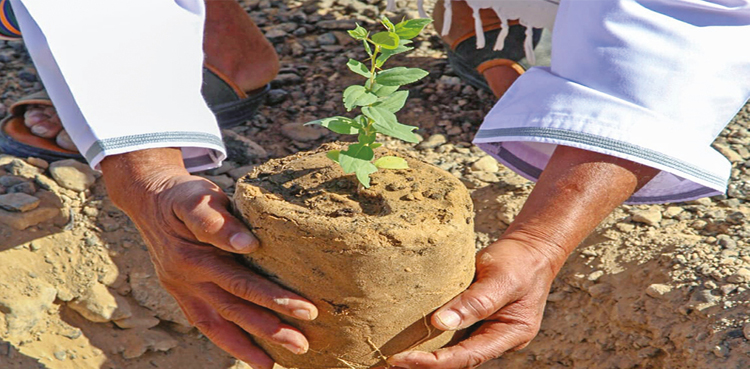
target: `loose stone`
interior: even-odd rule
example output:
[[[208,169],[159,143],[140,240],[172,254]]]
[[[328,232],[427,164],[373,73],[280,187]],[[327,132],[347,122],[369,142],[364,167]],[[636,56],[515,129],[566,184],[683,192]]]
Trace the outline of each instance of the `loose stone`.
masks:
[[[8,194],[0,195],[0,208],[13,212],[26,212],[34,209],[39,206],[40,200],[36,197],[23,193],[10,193]]]

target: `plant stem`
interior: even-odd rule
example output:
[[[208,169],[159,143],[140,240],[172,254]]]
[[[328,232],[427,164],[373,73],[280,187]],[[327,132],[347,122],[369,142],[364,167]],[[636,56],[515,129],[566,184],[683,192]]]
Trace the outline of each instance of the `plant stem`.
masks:
[[[370,81],[370,90],[373,88],[376,71],[376,61],[378,54],[380,51],[380,46],[376,44],[373,42],[375,46],[375,48],[370,60],[371,60],[371,67],[370,74],[371,72]]]

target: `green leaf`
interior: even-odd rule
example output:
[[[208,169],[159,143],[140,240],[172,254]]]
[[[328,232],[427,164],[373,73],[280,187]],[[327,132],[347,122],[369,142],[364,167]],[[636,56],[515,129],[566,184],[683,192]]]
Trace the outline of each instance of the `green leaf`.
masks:
[[[373,163],[377,168],[386,169],[405,169],[409,167],[405,159],[399,157],[391,156],[385,156],[378,159]]]
[[[390,19],[385,16],[381,16],[381,21],[383,24],[389,31],[394,32],[396,31],[396,27],[394,25],[390,20]]]
[[[399,36],[400,38],[407,39],[411,39],[417,36],[424,28],[426,26],[432,22],[432,19],[419,18],[421,19],[416,19],[406,20],[399,23],[395,25],[395,31]]]
[[[346,151],[342,151],[341,154],[356,158],[363,160],[369,161],[373,159],[374,155],[372,148],[365,144],[360,143],[350,144]]]
[[[399,38],[397,34],[393,32],[387,32],[379,32],[373,35],[371,39],[374,43],[384,49],[396,49],[399,45]]]
[[[369,187],[370,183],[369,175],[377,171],[377,167],[369,161],[373,158],[368,159],[364,159],[354,156],[349,153],[354,145],[359,147],[354,148],[357,155],[360,155],[367,152],[372,153],[372,149],[364,145],[354,144],[349,146],[349,150],[339,153],[339,163],[346,174],[355,173],[357,178],[365,187]]]
[[[417,143],[420,141],[419,137],[412,132],[418,127],[401,124],[398,122],[395,116],[391,111],[377,107],[363,107],[362,110],[363,114],[374,121],[373,126],[377,132],[412,143]]]
[[[429,74],[427,71],[417,68],[397,67],[379,72],[375,78],[375,81],[380,84],[387,86],[400,86],[415,82],[425,77]]]
[[[370,42],[366,40],[363,41],[365,49],[368,55],[372,57],[373,53],[373,52],[369,44]]]
[[[366,134],[362,131],[361,130],[358,136],[358,142],[364,144],[369,144],[367,145],[374,143],[374,142],[376,138],[376,132],[373,132],[369,134]]]
[[[320,125],[336,133],[343,134],[355,134],[359,133],[358,123],[356,121],[346,117],[339,116],[335,116],[305,123],[305,125]]]
[[[397,91],[374,105],[376,107],[382,108],[388,110],[393,113],[398,112],[404,106],[409,93],[408,91]]]
[[[377,148],[382,146],[382,143],[374,143],[369,146],[373,149],[377,149]]]
[[[362,86],[357,85],[353,85],[348,87],[343,94],[343,100],[347,111],[351,111],[354,107],[359,106],[366,106],[372,104],[376,102],[378,98],[375,94],[369,92]]]
[[[372,93],[379,97],[385,97],[389,96],[398,90],[399,86],[384,86],[376,83],[371,89],[370,89]]]
[[[362,63],[358,61],[353,59],[349,59],[347,63],[347,67],[353,72],[358,74],[366,78],[370,78],[371,77],[371,73],[369,69]]]
[[[406,45],[412,42],[408,40],[400,40],[400,43],[398,47],[394,49],[384,49],[381,54],[377,57],[376,61],[376,65],[379,69],[391,56],[402,53],[407,52],[415,48],[407,46]]]
[[[340,150],[331,150],[326,153],[326,156],[333,161],[338,163],[339,161]]]
[[[366,29],[357,24],[355,29],[353,30],[349,30],[347,31],[351,37],[352,37],[357,40],[364,40],[367,38],[368,32]]]

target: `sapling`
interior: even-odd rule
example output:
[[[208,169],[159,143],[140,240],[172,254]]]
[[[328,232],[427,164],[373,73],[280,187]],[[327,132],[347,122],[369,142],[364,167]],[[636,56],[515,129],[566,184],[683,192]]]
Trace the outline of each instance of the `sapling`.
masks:
[[[418,19],[404,20],[394,25],[387,17],[381,17],[381,23],[387,30],[370,35],[369,31],[359,25],[353,30],[348,31],[349,35],[355,39],[362,42],[368,55],[369,66],[351,58],[346,65],[350,70],[366,79],[363,85],[353,85],[346,88],[343,94],[343,103],[348,112],[358,108],[362,113],[352,118],[338,116],[316,120],[308,123],[323,126],[336,133],[358,136],[358,142],[350,144],[345,150],[332,150],[327,153],[327,157],[340,164],[346,174],[354,173],[361,184],[366,188],[370,186],[370,175],[380,169],[400,169],[409,168],[405,159],[394,156],[384,156],[374,161],[374,150],[382,144],[375,142],[378,133],[413,143],[419,143],[420,137],[413,132],[417,127],[398,123],[395,113],[402,109],[409,94],[408,90],[398,90],[402,86],[415,82],[427,76],[428,72],[419,68],[396,67],[389,69],[381,69],[391,56],[412,50],[411,41],[433,20],[429,19]]]

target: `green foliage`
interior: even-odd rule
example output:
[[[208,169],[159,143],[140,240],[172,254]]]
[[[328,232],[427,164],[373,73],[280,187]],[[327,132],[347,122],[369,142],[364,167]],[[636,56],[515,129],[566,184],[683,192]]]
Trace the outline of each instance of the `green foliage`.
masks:
[[[349,70],[367,79],[364,84],[348,86],[343,93],[343,103],[348,112],[359,108],[362,114],[352,118],[339,116],[322,119],[306,123],[323,126],[339,134],[357,135],[358,142],[349,145],[346,150],[332,150],[327,153],[327,157],[340,164],[345,173],[354,173],[359,181],[367,188],[370,184],[370,175],[379,169],[401,169],[408,168],[407,162],[402,158],[391,156],[384,156],[374,161],[374,150],[382,144],[375,142],[379,133],[413,143],[419,142],[420,138],[413,132],[417,127],[400,123],[395,115],[404,105],[409,94],[407,90],[399,91],[401,86],[416,82],[428,75],[427,71],[417,68],[398,67],[382,70],[383,65],[392,56],[412,50],[411,39],[417,36],[432,20],[428,19],[412,19],[393,24],[387,17],[382,17],[381,22],[386,30],[372,34],[360,25],[347,33],[356,40],[362,41],[370,64],[369,68],[362,62],[350,59],[347,64]]]

